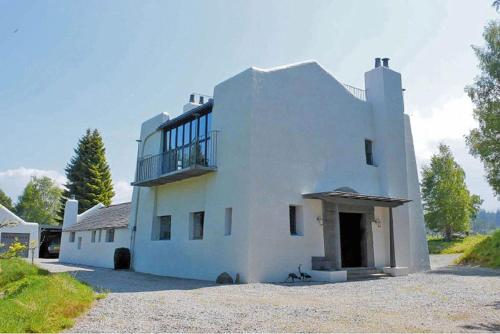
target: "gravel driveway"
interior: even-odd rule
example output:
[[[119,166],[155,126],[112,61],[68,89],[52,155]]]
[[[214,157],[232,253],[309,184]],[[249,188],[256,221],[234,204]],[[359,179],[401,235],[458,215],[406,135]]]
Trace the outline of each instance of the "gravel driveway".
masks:
[[[312,283],[280,284],[247,284],[227,286],[217,286],[209,282],[161,277],[139,273],[63,265],[49,260],[41,261],[40,265],[52,271],[70,271],[79,279],[93,285],[98,290],[111,291],[106,298],[98,301],[89,313],[79,319],[71,330],[77,332],[329,332],[415,332],[436,331],[443,332],[484,331],[500,332],[500,270],[455,266],[442,267],[453,259],[432,258],[433,271],[401,277],[330,284]]]

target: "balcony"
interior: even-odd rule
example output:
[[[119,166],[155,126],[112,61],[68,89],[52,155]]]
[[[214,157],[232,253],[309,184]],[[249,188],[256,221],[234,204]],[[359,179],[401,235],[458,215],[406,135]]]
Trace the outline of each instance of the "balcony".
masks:
[[[137,165],[135,182],[132,183],[133,186],[152,187],[206,174],[217,170],[217,131],[211,131],[207,137],[200,137],[186,145],[155,155],[147,156],[138,160]]]

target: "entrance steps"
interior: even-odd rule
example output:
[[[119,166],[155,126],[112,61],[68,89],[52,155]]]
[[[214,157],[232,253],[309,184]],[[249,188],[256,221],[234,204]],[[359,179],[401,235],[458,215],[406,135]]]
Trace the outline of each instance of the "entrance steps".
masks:
[[[344,268],[347,272],[347,280],[363,280],[378,279],[390,277],[390,275],[386,273],[384,273],[382,269],[360,267],[362,268]]]

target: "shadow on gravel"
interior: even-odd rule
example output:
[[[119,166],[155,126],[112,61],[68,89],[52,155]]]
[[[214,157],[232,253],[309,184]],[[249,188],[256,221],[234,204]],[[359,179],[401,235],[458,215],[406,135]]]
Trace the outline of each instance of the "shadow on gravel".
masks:
[[[127,270],[116,270],[79,265],[75,265],[56,262],[44,263],[50,267],[45,267],[43,262],[41,262],[42,266],[52,272],[64,272],[71,275],[77,279],[92,286],[98,292],[128,293],[141,292],[167,291],[170,290],[189,290],[214,287],[220,286],[212,282],[199,280],[175,278],[135,272]]]
[[[467,330],[471,330],[483,332],[500,332],[500,324],[498,323],[480,323],[478,324],[472,325],[468,325],[460,326],[463,328]]]
[[[462,266],[450,266],[428,271],[425,273],[430,275],[437,274],[447,275],[470,276],[477,276],[496,277],[494,276],[500,277],[500,270],[480,267]]]

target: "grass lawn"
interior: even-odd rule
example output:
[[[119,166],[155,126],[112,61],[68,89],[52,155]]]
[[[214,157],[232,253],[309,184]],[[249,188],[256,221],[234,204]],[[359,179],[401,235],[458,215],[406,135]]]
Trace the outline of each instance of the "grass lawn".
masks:
[[[480,242],[476,244],[472,247],[466,250],[462,256],[457,260],[457,263],[462,264],[470,264],[483,266],[488,267],[496,268],[500,268],[500,230],[497,231]]]
[[[68,274],[51,274],[21,259],[0,259],[0,332],[58,332],[73,325],[73,319],[89,308],[97,296],[90,287],[78,281]]]
[[[428,245],[430,254],[449,254],[462,253],[480,243],[488,237],[484,235],[472,235],[462,238],[457,238],[450,241],[445,241],[441,238],[436,238],[432,237],[428,238]]]

